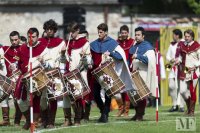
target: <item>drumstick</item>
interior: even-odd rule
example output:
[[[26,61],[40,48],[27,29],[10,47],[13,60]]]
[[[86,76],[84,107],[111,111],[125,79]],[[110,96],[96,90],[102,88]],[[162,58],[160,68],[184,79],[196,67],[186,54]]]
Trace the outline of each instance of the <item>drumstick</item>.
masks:
[[[135,52],[131,58],[133,58],[134,54],[137,54],[138,48],[139,47],[137,47]],[[132,68],[133,63],[131,63],[130,68]]]
[[[46,61],[53,59],[51,58],[49,58],[47,59],[43,60]],[[37,60],[38,60],[38,58],[32,62],[33,63]],[[27,67],[28,67],[28,65],[24,66]],[[41,64],[41,63],[40,62],[40,64]]]
[[[10,45],[8,48],[4,53],[4,56],[7,52],[11,47]]]
[[[67,55],[69,59],[70,62],[71,60],[71,59],[69,55],[68,54],[68,50],[69,44],[71,37],[72,33],[70,32],[67,44],[66,49]]]
[[[4,55],[2,58],[1,56],[1,60],[3,58],[10,64],[12,64]]]

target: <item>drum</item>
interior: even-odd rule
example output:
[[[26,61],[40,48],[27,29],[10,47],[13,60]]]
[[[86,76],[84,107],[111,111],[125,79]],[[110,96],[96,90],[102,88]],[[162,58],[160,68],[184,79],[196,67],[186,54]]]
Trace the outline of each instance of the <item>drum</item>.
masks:
[[[82,98],[86,95],[90,93],[90,89],[82,77],[82,76],[79,69],[76,69],[72,71],[67,73],[66,75],[65,73],[63,77],[65,82],[68,86],[69,90],[69,97],[71,101],[71,102],[75,102],[77,99]]]
[[[133,90],[128,91],[128,93],[130,100],[133,104],[138,104],[136,103],[144,99],[151,94],[150,90],[149,89],[144,81],[140,75],[138,70],[137,70],[133,71],[133,72],[131,76],[136,88],[137,89],[133,91]]]
[[[94,75],[96,79],[99,83],[101,86],[105,91],[108,97],[109,95],[109,97],[113,96],[118,93],[125,88],[125,85],[119,77],[115,71],[113,67],[114,67],[114,62],[113,62],[108,61],[104,63],[100,66],[94,70],[92,71],[92,75]]]
[[[50,82],[49,78],[48,77],[44,71],[44,69],[40,67],[36,67],[38,68],[34,68],[32,71],[33,87],[33,93],[37,92],[41,92],[44,88],[45,90],[46,85],[47,87]],[[22,81],[23,82],[25,83],[28,88],[29,88],[30,82],[30,72],[26,72],[28,73],[25,73],[23,78]]]
[[[46,74],[53,84],[53,86],[49,88],[47,92],[48,96],[48,100],[62,100],[63,96],[67,95],[68,93],[68,91],[65,83],[63,79],[63,77],[61,73],[59,68],[55,68],[51,70],[50,69],[47,73],[46,71]]]
[[[0,90],[1,88],[4,93],[0,98],[0,103],[2,101],[8,96],[15,90],[16,84],[11,80],[7,77],[0,74],[0,87],[1,85]]]
[[[14,71],[13,73],[9,78],[13,81],[17,82],[18,79],[21,74],[21,71],[19,70]]]

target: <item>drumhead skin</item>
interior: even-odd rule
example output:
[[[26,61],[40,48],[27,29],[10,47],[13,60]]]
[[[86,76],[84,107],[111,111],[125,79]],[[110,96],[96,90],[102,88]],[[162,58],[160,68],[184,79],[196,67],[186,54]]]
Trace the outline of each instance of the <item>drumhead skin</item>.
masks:
[[[85,96],[90,93],[91,90],[90,89],[84,80],[81,74],[79,69],[76,69],[72,71],[65,74],[63,77],[66,84],[69,84],[69,95],[71,102],[75,102],[76,100],[81,98]]]
[[[107,96],[111,97],[118,93],[124,89],[125,89],[125,85],[119,77],[113,67],[114,62],[108,61],[104,63],[92,71],[92,73],[95,77],[96,79],[104,90],[106,91]]]

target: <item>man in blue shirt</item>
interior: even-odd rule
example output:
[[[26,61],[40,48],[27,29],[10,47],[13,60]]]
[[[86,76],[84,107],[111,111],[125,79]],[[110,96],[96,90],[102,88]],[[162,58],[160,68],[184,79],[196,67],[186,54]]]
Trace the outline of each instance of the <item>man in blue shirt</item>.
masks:
[[[156,88],[158,87],[156,75],[156,58],[154,49],[151,44],[147,41],[144,40],[145,35],[145,31],[143,27],[139,27],[135,29],[135,38],[136,44],[130,48],[129,52],[130,56],[130,63],[132,67],[132,70],[138,70],[140,75],[144,81],[154,97],[156,96]],[[146,98],[142,99],[144,100],[139,101],[135,107],[136,113],[131,120],[137,121],[141,121],[143,120],[143,116],[145,113],[146,102]],[[138,89],[140,88],[135,88]]]

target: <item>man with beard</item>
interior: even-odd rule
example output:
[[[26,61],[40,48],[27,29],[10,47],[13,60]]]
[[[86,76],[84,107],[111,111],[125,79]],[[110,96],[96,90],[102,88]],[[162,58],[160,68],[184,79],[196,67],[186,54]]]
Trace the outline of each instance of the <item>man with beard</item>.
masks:
[[[150,90],[152,94],[152,96],[156,97],[156,89],[158,86],[156,75],[156,60],[155,51],[151,44],[147,41],[144,40],[145,35],[145,31],[143,27],[137,27],[135,30],[135,41],[136,41],[135,45],[130,48],[129,52],[130,56],[129,56],[131,67],[132,65],[132,71],[137,70],[138,70],[140,75]],[[145,97],[143,100],[139,101],[135,107],[136,114],[131,118],[131,120],[136,121],[142,121],[145,113],[146,101]]]

